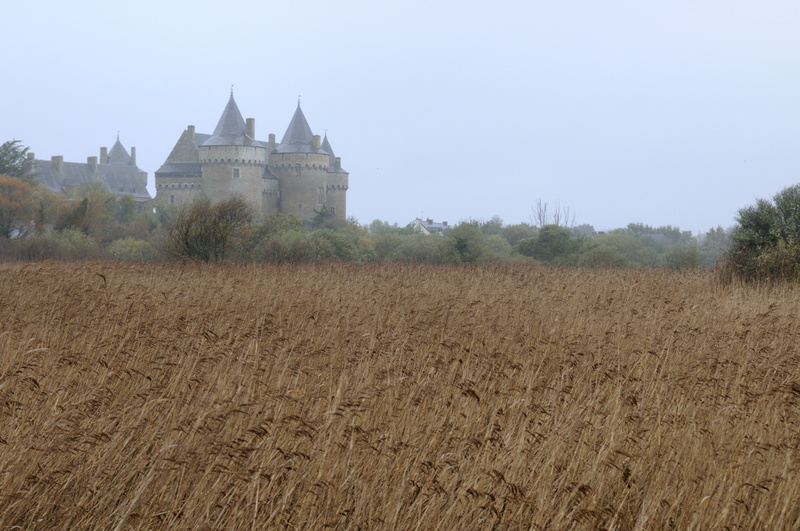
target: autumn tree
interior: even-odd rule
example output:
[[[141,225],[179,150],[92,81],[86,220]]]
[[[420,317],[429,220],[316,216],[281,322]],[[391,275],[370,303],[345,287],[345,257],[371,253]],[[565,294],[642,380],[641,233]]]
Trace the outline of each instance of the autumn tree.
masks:
[[[35,215],[34,191],[29,184],[18,178],[6,175],[0,175],[0,236],[7,238],[12,236],[15,232],[24,230],[31,225]]]
[[[204,198],[181,210],[173,224],[167,229],[166,254],[179,259],[188,259],[209,262],[218,262],[224,260],[233,247],[235,238],[252,220],[253,215],[246,201],[240,197],[234,197],[213,205],[208,199]]]

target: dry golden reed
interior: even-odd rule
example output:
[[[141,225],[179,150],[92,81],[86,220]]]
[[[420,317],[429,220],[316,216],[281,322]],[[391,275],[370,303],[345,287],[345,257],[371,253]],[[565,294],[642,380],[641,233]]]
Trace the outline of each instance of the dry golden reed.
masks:
[[[0,265],[0,529],[717,529],[791,529],[800,524],[800,291],[793,287],[718,286],[711,273],[650,270],[605,271],[511,266],[455,267],[380,265],[229,265],[213,267],[95,263]]]

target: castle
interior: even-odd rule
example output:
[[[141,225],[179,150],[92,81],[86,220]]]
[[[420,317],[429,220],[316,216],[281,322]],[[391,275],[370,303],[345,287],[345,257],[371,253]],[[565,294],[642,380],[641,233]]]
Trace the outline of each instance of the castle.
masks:
[[[63,156],[54,156],[49,160],[37,160],[32,152],[27,155],[33,160],[33,176],[52,193],[68,195],[74,190],[82,186],[96,183],[101,185],[110,192],[118,196],[132,196],[139,206],[140,211],[150,206],[151,198],[147,188],[147,174],[136,165],[136,148],[132,146],[130,155],[118,138],[110,151],[105,147],[100,147],[100,155],[87,157],[87,163],[65,162]]]
[[[267,142],[255,140],[255,120],[251,118],[244,121],[232,94],[212,135],[197,133],[193,125],[189,125],[180,137],[161,168],[155,172],[156,201],[184,206],[203,194],[214,203],[239,194],[259,213],[268,214],[277,212],[297,215],[302,221],[310,221],[320,213],[326,213],[335,221],[344,221],[346,217],[346,196],[349,175],[341,166],[340,158],[335,156],[326,135],[323,139],[313,134],[298,102],[296,111],[280,143],[276,143],[275,135],[270,133]]]

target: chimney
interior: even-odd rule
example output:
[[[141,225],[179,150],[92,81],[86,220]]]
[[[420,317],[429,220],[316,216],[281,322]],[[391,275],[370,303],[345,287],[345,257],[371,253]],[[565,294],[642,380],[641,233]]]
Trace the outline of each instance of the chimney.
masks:
[[[96,174],[97,170],[98,158],[95,156],[89,156],[91,157],[87,157],[87,163],[90,167],[92,172]]]
[[[195,126],[193,125],[188,125],[187,127],[187,131],[189,135],[192,142],[194,142],[195,134]]]
[[[52,156],[51,159],[52,163],[56,166],[56,171],[61,172],[63,168],[63,156]]]
[[[339,170],[341,170],[341,157],[335,157],[334,165],[334,169],[338,171]]]
[[[321,141],[320,135],[313,135],[312,140],[312,149],[316,151],[320,149]]]
[[[107,147],[101,147],[100,150],[100,164],[108,164],[108,151]]]
[[[246,121],[246,134],[250,139],[255,140],[255,122],[254,118],[247,118]]]
[[[27,155],[27,159],[30,160],[35,160],[35,154],[31,152],[28,152]]]
[[[131,147],[131,151],[130,154],[131,158],[130,165],[135,167],[136,165],[136,149],[135,147]]]
[[[276,137],[274,133],[270,133],[269,136],[269,144],[270,150],[273,150],[276,146]]]

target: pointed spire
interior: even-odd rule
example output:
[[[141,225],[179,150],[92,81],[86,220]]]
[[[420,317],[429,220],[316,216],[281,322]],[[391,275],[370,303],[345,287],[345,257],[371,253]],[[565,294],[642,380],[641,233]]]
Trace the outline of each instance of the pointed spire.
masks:
[[[211,137],[201,145],[207,146],[218,145],[261,145],[246,137],[246,125],[232,94]]]
[[[330,144],[327,137],[327,132],[326,130],[321,147],[324,151],[326,151],[331,157],[331,161],[335,157],[334,153]]]
[[[244,134],[245,129],[245,123],[243,118],[234,99],[232,92],[228,103],[213,133],[214,136],[223,136]]]
[[[287,147],[291,146],[298,149],[302,146],[310,146],[313,138],[313,134],[300,106],[298,100],[298,106],[282,140],[281,144]]]
[[[117,140],[107,155],[107,164],[118,165],[129,165],[131,161],[131,157],[119,140],[119,131],[117,134]]]

